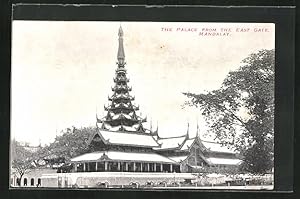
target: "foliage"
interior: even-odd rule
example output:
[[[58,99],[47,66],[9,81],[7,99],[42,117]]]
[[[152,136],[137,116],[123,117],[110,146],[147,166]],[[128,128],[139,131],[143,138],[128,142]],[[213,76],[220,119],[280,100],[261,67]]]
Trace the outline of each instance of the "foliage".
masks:
[[[39,152],[39,156],[44,159],[57,159],[55,160],[60,161],[63,159],[67,161],[76,156],[80,155],[89,151],[88,143],[87,142],[91,135],[92,133],[96,131],[96,127],[86,127],[78,129],[77,130],[74,126],[73,129],[67,128],[64,132],[63,130],[62,135],[56,137],[54,142],[49,145],[42,148]]]
[[[31,151],[29,146],[25,146],[21,145],[18,141],[12,140],[11,147],[11,154],[12,168],[14,168],[18,174],[20,181],[24,175],[30,171],[30,169],[39,166],[39,160],[47,160],[48,164],[52,165],[62,163],[72,158],[87,152],[89,151],[89,147],[87,142],[91,135],[96,131],[96,127],[85,127],[78,129],[74,128],[72,129],[68,128],[64,131],[62,131],[62,135],[56,137],[55,141],[46,146],[42,147],[40,146],[37,150]]]
[[[247,171],[254,173],[263,173],[272,168],[273,163],[274,113],[274,81],[275,57],[274,50],[262,50],[257,53],[251,55],[242,61],[241,65],[238,70],[229,72],[219,89],[202,94],[184,93],[189,99],[186,104],[190,106],[194,106],[200,108],[216,140],[217,140],[228,146],[234,146],[244,157],[244,161],[242,168]]]
[[[16,171],[19,176],[19,182],[21,182],[22,178],[24,175],[24,174],[28,173],[33,166],[33,164],[32,164],[35,158],[34,153],[30,151],[23,146],[18,142],[16,140],[12,140],[11,145],[11,156],[12,168],[16,170]]]

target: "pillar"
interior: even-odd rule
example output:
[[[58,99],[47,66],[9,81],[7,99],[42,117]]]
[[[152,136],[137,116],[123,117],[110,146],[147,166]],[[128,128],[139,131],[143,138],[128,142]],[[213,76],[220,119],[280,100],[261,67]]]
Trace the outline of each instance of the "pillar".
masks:
[[[133,170],[135,173],[136,169],[136,163],[134,161],[133,166]]]
[[[156,172],[156,163],[154,163],[154,172]]]
[[[83,163],[83,172],[87,171],[86,170],[86,163]]]
[[[97,173],[98,163],[98,162],[95,162],[95,170]]]
[[[125,171],[128,171],[128,164],[129,163],[125,162]]]
[[[118,164],[118,171],[122,170],[121,169],[121,166],[119,161],[117,164]]]
[[[104,169],[106,172],[108,169],[108,162],[105,161],[104,164],[105,168]]]
[[[163,172],[163,164],[160,164],[160,172]]]
[[[74,171],[77,172],[77,163],[74,163]]]
[[[194,156],[195,154],[194,159],[195,159],[194,162],[195,160],[195,165],[197,165],[197,149],[195,148],[194,147],[195,152]]]
[[[174,165],[170,164],[170,172],[173,172],[173,166]]]
[[[140,167],[142,173],[143,171],[143,163],[140,163]]]
[[[150,170],[150,166],[148,162],[147,164],[147,172],[151,171]]]

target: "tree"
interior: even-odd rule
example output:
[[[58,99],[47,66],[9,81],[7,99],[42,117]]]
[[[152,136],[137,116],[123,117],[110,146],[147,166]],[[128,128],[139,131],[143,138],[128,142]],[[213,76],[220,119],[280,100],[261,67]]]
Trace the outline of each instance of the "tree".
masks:
[[[73,129],[67,128],[64,132],[63,130],[62,135],[56,137],[54,142],[49,145],[42,148],[39,152],[39,156],[44,159],[56,159],[57,161],[61,161],[62,159],[67,161],[74,157],[80,155],[89,151],[89,147],[87,142],[91,135],[92,133],[96,131],[96,127],[86,127],[78,129],[77,130],[74,126]]]
[[[200,108],[207,122],[210,127],[210,131],[215,135],[215,139],[228,146],[232,146],[243,155],[244,159],[242,166],[243,170],[254,173],[264,173],[272,168],[273,164],[274,118],[274,81],[275,55],[274,50],[261,50],[257,53],[252,54],[241,62],[241,65],[238,70],[229,72],[219,89],[200,94],[184,93],[188,98],[186,105],[193,106]]]
[[[18,184],[21,185],[22,178],[26,173],[30,172],[30,170],[33,166],[32,164],[35,158],[32,152],[28,150],[18,142],[16,140],[12,140],[11,147],[11,154],[12,168],[16,170],[17,174],[19,175],[18,180]]]

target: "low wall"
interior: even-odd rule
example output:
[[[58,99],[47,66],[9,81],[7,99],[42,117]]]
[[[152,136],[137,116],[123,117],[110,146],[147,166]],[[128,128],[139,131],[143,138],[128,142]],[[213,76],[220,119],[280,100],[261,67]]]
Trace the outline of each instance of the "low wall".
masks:
[[[243,185],[243,186],[247,184],[251,185],[272,184],[273,180],[273,175],[269,176],[247,176],[239,175],[235,177],[230,177],[223,175],[217,174],[213,174],[205,176],[199,176],[198,174],[188,173],[163,173],[139,172],[80,172],[76,173],[66,173],[44,174],[42,176],[42,187],[71,188],[71,187],[86,188],[92,188],[99,187],[99,183],[103,186],[112,186],[116,185],[120,186],[123,185],[125,186],[134,183],[144,186],[148,183],[151,182],[156,185],[162,182],[171,187],[174,182],[179,183],[183,186],[191,186],[187,184],[182,182],[189,180],[193,183],[194,186],[208,186],[221,185],[225,186],[238,185]]]
[[[188,173],[153,173],[149,172],[145,173],[129,172],[80,172],[76,173],[64,173],[48,174],[42,175],[42,182],[43,180],[42,186],[45,187],[97,187],[97,184],[102,183],[106,183],[109,185],[128,185],[132,182],[139,183],[137,184],[143,185],[148,182],[152,182],[156,183],[160,182],[164,182],[168,184],[175,182],[181,182],[187,179],[196,179],[195,175]]]

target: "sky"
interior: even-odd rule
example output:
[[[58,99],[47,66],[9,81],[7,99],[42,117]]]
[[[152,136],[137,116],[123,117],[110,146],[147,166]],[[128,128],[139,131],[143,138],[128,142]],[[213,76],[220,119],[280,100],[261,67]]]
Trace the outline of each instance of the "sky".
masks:
[[[187,132],[188,122],[190,135],[195,136],[198,122],[200,129],[200,134],[205,137],[208,128],[199,110],[193,107],[181,107],[187,99],[181,92],[204,93],[208,91],[220,88],[222,82],[228,73],[237,69],[244,58],[262,49],[275,49],[275,25],[270,23],[203,23],[149,22],[53,21],[18,21],[14,20],[12,30],[12,71],[11,94],[11,138],[34,145],[50,143],[64,129],[74,126],[78,128],[96,125],[96,113],[100,119],[104,114],[104,104],[108,104],[108,96],[112,94],[111,88],[114,84],[113,79],[115,75],[118,45],[118,30],[121,23],[124,34],[124,44],[127,75],[130,79],[129,85],[133,87],[131,94],[136,97],[134,103],[140,106],[139,114],[147,116],[148,122],[143,126],[150,128],[150,123],[155,130],[158,124],[159,134],[163,137],[183,135]]]

